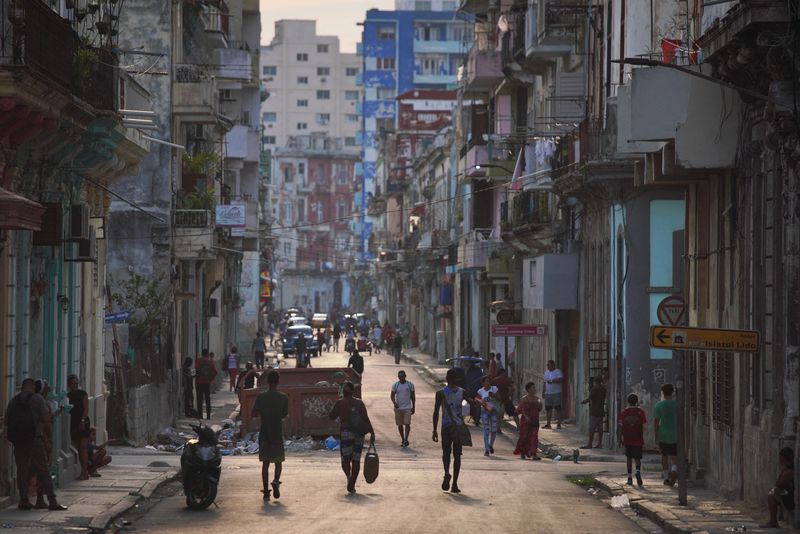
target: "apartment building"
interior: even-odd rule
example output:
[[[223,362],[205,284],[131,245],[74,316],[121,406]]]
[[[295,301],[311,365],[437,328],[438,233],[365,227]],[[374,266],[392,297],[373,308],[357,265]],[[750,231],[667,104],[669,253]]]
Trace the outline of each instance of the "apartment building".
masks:
[[[275,35],[270,45],[262,47],[261,76],[269,90],[269,98],[262,103],[261,114],[263,147],[270,152],[273,178],[268,188],[268,206],[273,243],[272,271],[278,282],[272,300],[274,307],[298,306],[310,310],[328,312],[349,307],[349,287],[345,272],[350,262],[351,246],[349,223],[352,210],[352,187],[360,151],[360,119],[358,114],[361,90],[357,83],[361,75],[361,59],[355,54],[341,52],[338,37],[318,35],[314,20],[282,20],[275,23]]]

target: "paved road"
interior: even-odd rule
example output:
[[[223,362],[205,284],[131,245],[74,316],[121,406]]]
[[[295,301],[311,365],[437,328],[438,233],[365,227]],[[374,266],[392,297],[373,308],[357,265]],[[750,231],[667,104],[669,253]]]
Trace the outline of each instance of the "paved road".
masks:
[[[388,394],[398,369],[386,354],[367,356],[362,391],[377,434],[377,444],[381,462],[380,478],[370,486],[360,479],[357,495],[347,495],[337,452],[320,451],[289,455],[284,466],[281,500],[263,504],[260,492],[260,465],[256,457],[225,457],[217,505],[203,512],[188,512],[181,493],[163,500],[133,524],[138,532],[166,533],[191,531],[195,533],[284,531],[335,534],[345,530],[381,532],[451,532],[455,529],[477,531],[485,528],[507,532],[641,532],[637,526],[566,479],[567,474],[581,474],[599,468],[546,460],[541,462],[522,461],[513,455],[513,442],[505,437],[498,438],[495,457],[484,458],[479,428],[473,430],[473,440],[478,447],[468,449],[463,458],[460,496],[442,492],[440,488],[442,473],[440,445],[431,441],[434,390],[414,372],[408,372],[417,389],[417,413],[412,422],[411,447],[401,450]],[[325,355],[313,361],[314,366],[344,365],[346,354]]]

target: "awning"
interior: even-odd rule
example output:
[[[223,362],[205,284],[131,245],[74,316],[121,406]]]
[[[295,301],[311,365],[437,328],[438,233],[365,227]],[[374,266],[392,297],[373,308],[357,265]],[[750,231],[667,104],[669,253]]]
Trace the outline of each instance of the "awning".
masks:
[[[13,230],[20,230],[41,231],[42,217],[46,210],[45,206],[24,197],[11,192],[3,188],[0,188],[0,229]]]
[[[412,209],[410,215],[413,216],[420,216],[424,214],[425,212],[426,204],[424,203],[417,203]]]

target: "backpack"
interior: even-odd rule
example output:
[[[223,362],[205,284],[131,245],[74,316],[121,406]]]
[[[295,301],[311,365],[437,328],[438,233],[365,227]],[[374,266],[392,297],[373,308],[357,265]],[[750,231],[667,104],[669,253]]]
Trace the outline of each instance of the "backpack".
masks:
[[[15,445],[32,441],[36,434],[36,425],[31,404],[32,393],[23,400],[20,396],[16,397],[12,406],[8,414],[8,420],[7,424],[8,428],[7,436],[9,441]]]
[[[350,409],[348,416],[348,420],[351,431],[359,435],[363,436],[369,431],[361,415],[361,413],[356,403],[353,403]]]
[[[206,380],[211,380],[213,377],[213,372],[212,367],[210,362],[204,360],[199,368],[197,372],[197,377]]]
[[[626,443],[634,442],[643,438],[643,424],[640,410],[636,409],[637,410],[628,410],[622,421],[622,432],[623,442]]]

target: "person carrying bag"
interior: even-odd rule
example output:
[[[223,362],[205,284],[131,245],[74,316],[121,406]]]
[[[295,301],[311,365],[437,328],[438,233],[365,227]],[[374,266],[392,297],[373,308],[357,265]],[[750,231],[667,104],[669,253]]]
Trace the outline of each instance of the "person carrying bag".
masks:
[[[363,467],[365,481],[369,484],[371,484],[378,478],[379,472],[379,459],[374,442],[369,445],[364,461],[364,469]]]

